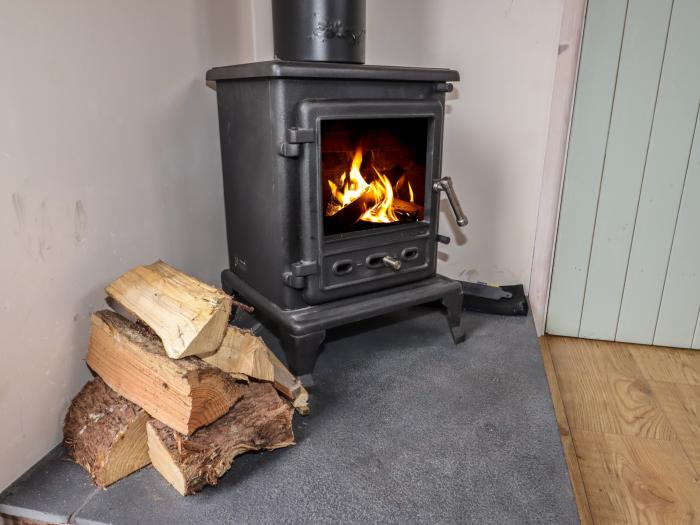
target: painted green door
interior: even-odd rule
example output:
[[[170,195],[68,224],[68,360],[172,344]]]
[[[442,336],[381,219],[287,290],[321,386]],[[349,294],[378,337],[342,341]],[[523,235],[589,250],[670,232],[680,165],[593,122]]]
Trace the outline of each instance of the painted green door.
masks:
[[[565,172],[547,319],[547,332],[552,334],[683,347],[700,348],[700,133],[696,133],[700,98],[700,0],[588,0],[588,5]]]

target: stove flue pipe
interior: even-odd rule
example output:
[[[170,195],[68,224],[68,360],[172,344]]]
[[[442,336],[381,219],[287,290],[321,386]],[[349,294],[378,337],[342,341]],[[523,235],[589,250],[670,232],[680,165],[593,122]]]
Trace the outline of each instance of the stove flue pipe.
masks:
[[[366,4],[365,0],[272,0],[274,47],[275,56],[281,60],[355,63],[362,64],[365,60],[365,24]]]

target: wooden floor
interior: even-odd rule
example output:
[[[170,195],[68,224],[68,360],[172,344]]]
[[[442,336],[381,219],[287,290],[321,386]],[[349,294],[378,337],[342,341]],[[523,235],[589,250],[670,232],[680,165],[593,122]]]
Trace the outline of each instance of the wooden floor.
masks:
[[[611,523],[700,523],[700,352],[580,339],[546,336],[540,339],[542,354],[550,386],[562,440],[582,523],[606,524]]]

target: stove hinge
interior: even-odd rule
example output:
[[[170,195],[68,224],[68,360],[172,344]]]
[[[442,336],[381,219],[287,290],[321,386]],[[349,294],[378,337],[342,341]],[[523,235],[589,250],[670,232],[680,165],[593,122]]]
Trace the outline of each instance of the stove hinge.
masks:
[[[287,130],[286,142],[283,142],[280,147],[280,155],[289,158],[298,158],[301,150],[300,145],[304,143],[311,143],[315,142],[315,134],[313,129],[309,128],[302,128],[292,127]]]
[[[291,265],[291,271],[282,273],[284,283],[288,286],[297,289],[303,289],[305,285],[305,278],[310,275],[316,274],[318,271],[318,266],[316,261],[299,261]]]
[[[435,91],[439,93],[448,93],[452,92],[454,88],[453,84],[444,82],[440,82],[442,83],[436,83],[434,87],[435,87]]]

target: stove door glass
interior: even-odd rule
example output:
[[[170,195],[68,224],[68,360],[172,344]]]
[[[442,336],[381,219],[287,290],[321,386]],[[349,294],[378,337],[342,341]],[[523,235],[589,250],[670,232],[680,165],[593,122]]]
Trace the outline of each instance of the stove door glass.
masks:
[[[428,126],[428,118],[397,118],[325,120],[321,122],[321,188],[323,199],[323,225],[325,235],[334,235],[404,223],[423,221],[426,203],[426,161]]]

